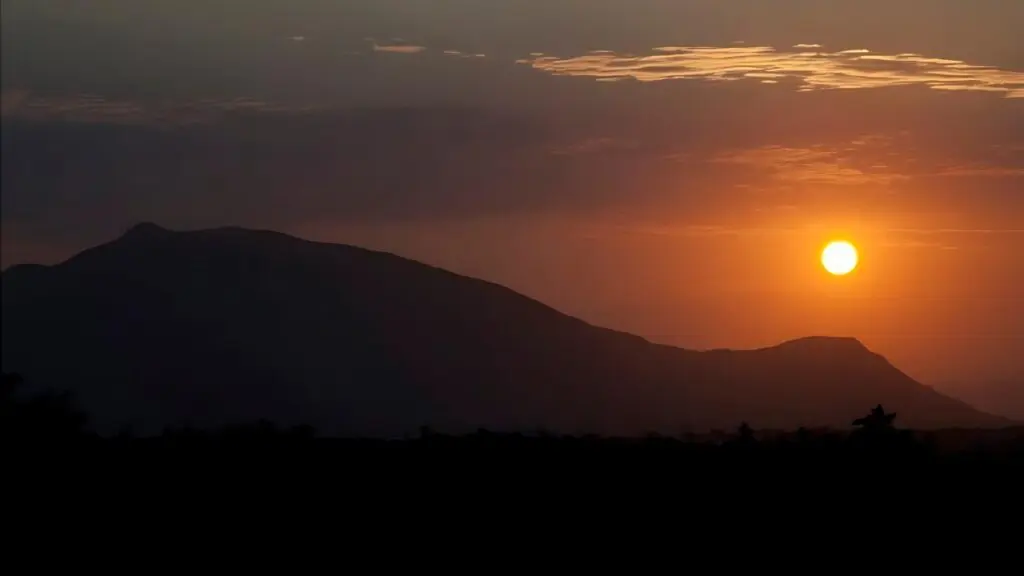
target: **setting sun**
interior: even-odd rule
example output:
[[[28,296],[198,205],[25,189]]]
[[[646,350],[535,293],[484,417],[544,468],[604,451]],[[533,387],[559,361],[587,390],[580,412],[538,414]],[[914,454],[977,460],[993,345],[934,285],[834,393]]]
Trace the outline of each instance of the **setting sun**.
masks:
[[[823,251],[821,257],[821,261],[825,269],[830,273],[834,275],[845,275],[853,271],[856,267],[858,263],[858,254],[856,249],[851,243],[843,241],[836,241],[828,244]]]

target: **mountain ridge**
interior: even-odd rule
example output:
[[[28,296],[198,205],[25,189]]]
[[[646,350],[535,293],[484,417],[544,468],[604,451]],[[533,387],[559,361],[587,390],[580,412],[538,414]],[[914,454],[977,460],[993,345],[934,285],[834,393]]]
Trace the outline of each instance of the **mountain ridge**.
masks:
[[[387,252],[307,240],[277,232],[230,227],[175,232],[152,223],[139,223],[109,242],[83,251],[52,267],[18,265],[3,272],[3,370],[18,370],[51,386],[70,386],[108,429],[119,419],[138,425],[166,425],[191,419],[203,426],[258,416],[311,424],[335,433],[398,434],[426,424],[440,428],[545,428],[604,433],[625,433],[733,426],[744,420],[764,426],[845,425],[874,404],[888,402],[910,426],[1000,426],[1002,421],[917,383],[852,337],[809,336],[754,350],[696,351],[654,343],[635,335],[589,324],[496,283],[463,275]],[[79,363],[86,374],[106,373],[108,382],[66,382],[83,372],[52,366],[40,350],[49,348]]]

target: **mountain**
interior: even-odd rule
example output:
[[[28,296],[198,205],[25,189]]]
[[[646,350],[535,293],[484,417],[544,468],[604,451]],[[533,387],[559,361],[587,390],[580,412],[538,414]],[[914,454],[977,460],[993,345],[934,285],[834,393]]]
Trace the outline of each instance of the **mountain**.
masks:
[[[983,410],[1019,421],[1024,421],[1024,376],[1020,376],[1003,379],[979,379],[972,381],[948,381],[937,384],[937,388],[951,393],[967,401]]]
[[[652,343],[639,337],[594,326],[502,287],[385,253],[348,246],[312,242],[273,232],[226,228],[181,233],[142,223],[110,243],[91,248],[56,266],[18,265],[2,273],[2,370],[19,372],[37,386],[71,390],[102,432],[128,424],[142,433],[184,423],[202,427],[265,418],[284,424],[309,423],[325,434],[393,435],[425,426],[452,431],[478,428],[629,434],[734,427],[744,419],[754,427],[845,426],[879,402],[898,413],[898,424],[918,428],[999,426],[1006,423],[916,382],[853,339],[812,337],[761,350],[696,352]]]

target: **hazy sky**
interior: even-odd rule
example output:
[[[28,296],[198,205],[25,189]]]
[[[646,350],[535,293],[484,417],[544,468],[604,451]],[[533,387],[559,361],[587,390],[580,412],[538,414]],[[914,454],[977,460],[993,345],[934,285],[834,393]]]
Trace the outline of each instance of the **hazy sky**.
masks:
[[[4,0],[2,11],[2,265],[28,261],[55,262],[146,219],[177,229],[240,224],[387,250],[501,283],[590,321],[688,347],[751,347],[809,334],[853,335],[924,381],[1024,379],[1024,119],[1024,2],[1011,0],[221,0]],[[827,278],[816,261],[823,242],[842,235],[861,247],[863,265],[852,278]]]

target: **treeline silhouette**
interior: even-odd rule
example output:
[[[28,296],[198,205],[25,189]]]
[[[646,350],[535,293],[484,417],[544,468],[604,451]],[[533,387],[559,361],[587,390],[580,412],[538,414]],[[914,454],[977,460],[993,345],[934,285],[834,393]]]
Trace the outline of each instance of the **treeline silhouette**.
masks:
[[[50,391],[27,393],[20,375],[3,373],[0,423],[4,442],[25,445],[120,445],[183,448],[236,447],[325,447],[384,454],[424,453],[473,456],[632,457],[651,457],[669,461],[706,460],[793,461],[836,462],[884,459],[911,463],[928,461],[978,463],[982,461],[1024,463],[1024,427],[995,430],[946,430],[925,432],[899,429],[896,425],[897,414],[887,413],[880,404],[852,423],[853,430],[756,431],[744,422],[734,432],[716,431],[705,434],[683,433],[675,437],[655,434],[635,438],[558,434],[546,431],[503,433],[481,429],[472,434],[454,435],[437,433],[426,427],[404,439],[323,438],[310,426],[282,427],[266,420],[213,430],[184,427],[167,428],[159,435],[139,436],[126,429],[112,436],[101,436],[88,430],[88,416],[78,408],[70,394]]]

